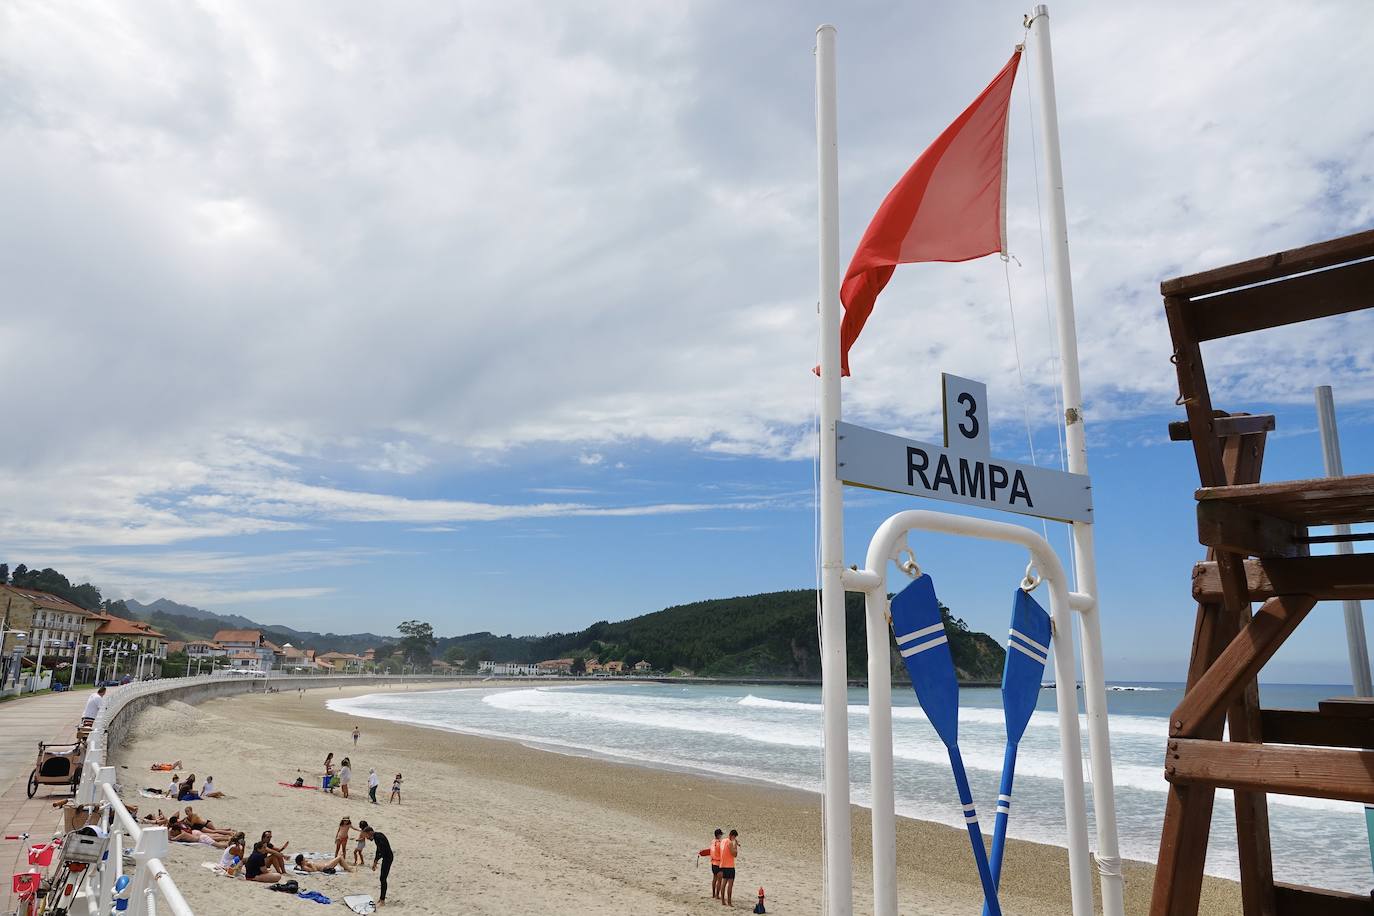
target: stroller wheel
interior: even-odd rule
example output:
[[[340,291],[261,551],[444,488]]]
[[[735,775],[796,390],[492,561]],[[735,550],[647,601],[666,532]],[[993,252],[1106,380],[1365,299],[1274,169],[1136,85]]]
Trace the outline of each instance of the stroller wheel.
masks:
[[[36,767],[31,773],[28,783],[27,790],[27,794],[29,798],[33,798],[39,786]]]

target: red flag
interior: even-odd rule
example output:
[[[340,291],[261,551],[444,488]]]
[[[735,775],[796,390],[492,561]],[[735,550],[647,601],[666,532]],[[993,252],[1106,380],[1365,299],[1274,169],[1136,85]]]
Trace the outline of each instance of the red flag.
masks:
[[[970,106],[922,154],[888,194],[867,229],[848,268],[840,291],[844,310],[841,331],[842,375],[849,375],[848,353],[871,312],[877,297],[890,279],[896,264],[929,261],[958,262],[1005,250],[1005,190],[1008,108],[1021,51],[1019,46],[1003,69]]]

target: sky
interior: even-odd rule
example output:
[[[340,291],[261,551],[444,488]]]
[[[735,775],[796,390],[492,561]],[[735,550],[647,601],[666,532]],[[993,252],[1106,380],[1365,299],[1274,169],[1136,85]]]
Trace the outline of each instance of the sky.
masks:
[[[811,587],[815,580],[816,226],[813,36],[819,22],[837,25],[842,259],[848,256],[890,184],[996,73],[1023,36],[1021,4],[456,2],[395,8],[372,3],[10,3],[0,6],[0,384],[7,397],[0,444],[0,561],[54,567],[115,597],[174,600],[303,629],[390,632],[401,619],[429,619],[439,634],[561,632],[704,598]],[[1374,226],[1374,77],[1366,58],[1374,27],[1364,3],[1157,3],[1145,8],[1057,1],[1052,27],[1109,679],[1181,678],[1191,637],[1195,470],[1188,445],[1166,441],[1177,393],[1158,285],[1162,279]],[[844,395],[846,420],[927,440],[939,438],[941,371],[988,383],[994,455],[1058,467],[1053,336],[1045,290],[1034,98],[1024,69],[1013,94],[1007,191],[1010,259],[900,268],[854,351]],[[1205,347],[1217,406],[1278,415],[1264,476],[1274,480],[1322,474],[1312,387],[1334,386],[1348,473],[1374,471],[1374,314],[1294,326]],[[923,536],[912,541],[945,602],[976,628],[1000,633],[1025,561],[1015,550]],[[1271,680],[1348,680],[1340,607],[1322,605],[1266,671]],[[846,560],[860,563],[875,526],[919,499],[852,490],[846,501]]]

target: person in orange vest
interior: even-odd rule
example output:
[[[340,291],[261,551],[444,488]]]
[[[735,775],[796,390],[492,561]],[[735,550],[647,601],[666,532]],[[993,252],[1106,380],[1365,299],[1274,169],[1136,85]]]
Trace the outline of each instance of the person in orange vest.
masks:
[[[733,906],[732,899],[733,886],[736,874],[735,869],[736,858],[739,851],[738,830],[732,829],[729,833],[728,838],[721,844],[720,899],[724,906]]]
[[[720,854],[723,843],[723,831],[718,827],[714,832],[714,837],[709,847],[698,852],[698,857],[704,857],[709,856],[712,874],[712,899],[720,897],[721,869],[721,861]]]

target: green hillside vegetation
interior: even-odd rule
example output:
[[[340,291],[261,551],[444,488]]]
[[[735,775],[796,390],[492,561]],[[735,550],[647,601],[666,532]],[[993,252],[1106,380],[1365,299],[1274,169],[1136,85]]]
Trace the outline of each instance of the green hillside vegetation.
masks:
[[[74,585],[56,569],[30,570],[21,563],[9,577],[13,584],[57,594],[88,610],[105,609],[116,615],[145,619],[172,640],[210,639],[221,628],[261,628],[272,642],[323,651],[361,652],[375,647],[379,659],[404,654],[411,663],[425,665],[432,656],[473,667],[485,660],[528,663],[557,658],[624,662],[629,666],[646,659],[657,672],[688,672],[705,677],[820,678],[815,592],[807,589],[703,601],[673,607],[618,622],[599,621],[580,631],[533,636],[496,635],[487,631],[414,643],[372,633],[323,634],[277,625],[263,625],[238,615],[216,613],[162,599],[149,604],[103,600],[99,588],[89,583]],[[971,632],[962,620],[942,608],[954,661],[962,681],[999,681],[1005,653],[1003,647],[986,634]],[[846,605],[848,672],[853,679],[866,679],[867,663],[862,595],[849,594]],[[894,650],[893,676],[905,681],[905,672]],[[10,570],[0,563],[0,582]]]
[[[526,662],[565,657],[634,663],[644,658],[661,673],[683,668],[701,676],[818,678],[820,674],[815,591],[796,590],[698,602],[674,607],[616,623],[601,621],[579,632],[531,637],[498,636],[485,632],[438,640],[437,651],[447,658]],[[998,681],[1004,661],[1004,648],[986,634],[970,632],[966,624],[943,608],[951,649],[960,677],[966,681]],[[849,677],[859,679],[867,678],[867,659],[862,595],[852,594],[847,598],[846,617]],[[906,672],[897,659],[892,670],[904,680]]]

